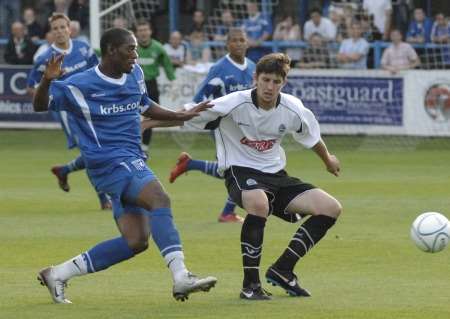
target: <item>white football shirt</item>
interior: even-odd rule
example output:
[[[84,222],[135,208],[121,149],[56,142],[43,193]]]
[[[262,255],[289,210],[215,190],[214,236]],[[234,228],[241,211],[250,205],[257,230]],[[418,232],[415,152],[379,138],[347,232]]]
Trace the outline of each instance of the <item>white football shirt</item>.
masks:
[[[281,146],[282,138],[288,133],[292,133],[294,139],[307,148],[311,148],[319,142],[320,138],[319,124],[311,111],[303,106],[302,102],[297,98],[289,94],[281,93],[278,99],[276,107],[269,110],[265,110],[257,106],[256,99],[256,89],[249,89],[228,94],[212,101],[213,107],[203,112],[197,117],[191,120],[190,124],[202,129],[215,129],[217,157],[219,166],[218,170],[220,175],[231,166],[239,166],[248,167],[268,173],[275,173],[283,169],[286,164],[285,152]],[[188,110],[192,105],[185,105]]]

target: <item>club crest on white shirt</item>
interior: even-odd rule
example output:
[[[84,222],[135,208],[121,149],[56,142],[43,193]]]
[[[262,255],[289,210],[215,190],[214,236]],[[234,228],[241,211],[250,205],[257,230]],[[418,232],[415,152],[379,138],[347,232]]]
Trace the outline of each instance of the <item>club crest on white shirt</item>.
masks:
[[[284,124],[280,124],[279,129],[278,127],[279,133],[283,134],[281,133],[284,133],[286,130],[286,126]]]

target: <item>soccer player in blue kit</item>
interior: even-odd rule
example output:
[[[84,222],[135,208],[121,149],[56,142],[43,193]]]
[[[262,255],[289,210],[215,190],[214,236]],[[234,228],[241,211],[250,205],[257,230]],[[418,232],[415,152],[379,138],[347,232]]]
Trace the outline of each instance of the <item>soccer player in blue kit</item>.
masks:
[[[54,13],[49,19],[51,30],[55,38],[55,43],[52,44],[49,49],[40,56],[34,65],[28,77],[27,84],[30,89],[33,93],[42,78],[47,62],[55,55],[63,54],[65,57],[62,65],[63,71],[61,79],[67,78],[77,73],[88,69],[98,64],[98,60],[92,49],[84,42],[70,39],[70,19],[65,15],[61,13]],[[85,165],[82,155],[65,165],[52,167],[51,171],[57,177],[59,186],[63,191],[68,192],[70,188],[67,180],[68,174],[74,171],[85,169]],[[72,148],[77,147],[77,142],[70,129],[68,123],[70,115],[64,109],[57,112],[53,111],[51,113],[54,118],[60,122],[67,139],[68,148]],[[111,209],[111,204],[108,198],[105,194],[100,192],[98,195],[102,209]]]
[[[218,98],[233,92],[251,88],[253,83],[253,75],[255,71],[255,64],[249,59],[245,57],[248,46],[247,36],[243,30],[238,28],[231,28],[227,35],[226,44],[229,53],[214,64],[209,71],[206,77],[200,86],[193,100],[196,103],[208,99],[213,99]],[[188,153],[182,152],[179,157],[176,166],[171,170],[169,179],[172,184],[178,176],[190,170],[197,170],[214,177],[221,178],[217,171],[218,166],[217,161],[209,161],[192,159]],[[228,197],[221,213],[218,218],[218,222],[243,222],[243,218],[235,213],[236,204]]]
[[[121,236],[100,243],[88,250],[58,265],[45,268],[39,272],[38,279],[47,287],[55,303],[71,303],[66,297],[64,289],[68,280],[74,277],[100,271],[125,260],[129,259],[148,248],[149,229],[173,277],[173,297],[184,302],[192,292],[207,291],[216,284],[217,279],[213,277],[199,278],[187,270],[184,261],[184,256],[179,235],[172,218],[169,198],[159,181],[144,161],[140,148],[141,139],[140,114],[159,120],[187,121],[211,106],[207,101],[200,103],[190,111],[175,112],[164,109],[149,99],[147,95],[142,69],[136,64],[137,54],[137,43],[133,34],[126,29],[114,28],[104,32],[100,42],[102,57],[101,62],[98,66],[72,76],[62,81],[56,80],[61,74],[62,55],[52,58],[48,64],[33,100],[34,111],[44,111],[49,108],[56,111],[65,110],[71,115],[69,126],[78,140],[78,144],[86,165],[87,171],[96,189],[111,195],[114,217]]]

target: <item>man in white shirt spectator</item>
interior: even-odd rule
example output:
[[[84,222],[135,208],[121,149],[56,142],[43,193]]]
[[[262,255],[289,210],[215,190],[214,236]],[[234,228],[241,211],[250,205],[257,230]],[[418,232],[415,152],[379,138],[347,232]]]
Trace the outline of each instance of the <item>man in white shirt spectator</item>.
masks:
[[[374,19],[374,24],[380,31],[383,35],[383,39],[386,40],[388,39],[389,35],[391,21],[392,9],[392,5],[391,0],[363,0],[363,9],[366,10],[369,15],[373,15]]]
[[[306,22],[304,26],[304,40],[309,41],[310,36],[315,33],[317,33],[321,35],[325,41],[334,41],[336,37],[337,30],[335,25],[328,18],[322,17],[320,10],[317,8],[311,9],[310,15],[311,19]]]
[[[183,42],[181,33],[178,31],[173,31],[170,35],[169,42],[163,46],[167,53],[172,63],[175,68],[183,66],[186,62],[187,51],[186,50],[186,46]]]
[[[339,52],[336,57],[339,63],[341,68],[350,69],[367,69],[367,56],[369,48],[369,43],[365,39],[361,37],[362,33],[361,24],[356,21],[352,23],[350,31],[351,38],[343,40],[339,49]]]
[[[402,41],[402,35],[399,30],[393,29],[390,36],[392,43],[383,53],[381,63],[383,69],[389,71],[393,74],[397,73],[398,71],[415,68],[420,64],[420,60],[413,47],[408,43]]]

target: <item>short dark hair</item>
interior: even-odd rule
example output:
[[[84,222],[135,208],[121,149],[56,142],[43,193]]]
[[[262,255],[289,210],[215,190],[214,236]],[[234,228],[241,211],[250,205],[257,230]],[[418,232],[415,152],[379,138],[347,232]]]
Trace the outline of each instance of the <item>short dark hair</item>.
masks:
[[[237,33],[241,33],[245,36],[247,36],[245,30],[241,29],[243,28],[235,27],[231,27],[228,31],[226,37],[226,42],[228,42],[232,34]]]
[[[315,7],[311,9],[309,13],[310,17],[313,13],[317,13],[322,16],[322,11],[317,7]]]
[[[151,24],[148,20],[141,18],[139,19],[138,19],[134,25],[134,29],[137,30],[137,27],[145,25],[149,27],[151,29],[152,29],[152,25]]]
[[[106,55],[108,48],[108,47],[112,47],[116,48],[125,43],[127,38],[130,36],[134,36],[132,32],[126,29],[122,28],[112,28],[105,31],[102,36],[100,42],[101,55],[104,56]]]
[[[281,53],[272,53],[262,57],[259,61],[256,66],[256,76],[262,73],[274,73],[281,76],[284,80],[285,79],[290,69],[290,65],[291,61],[287,54]]]

